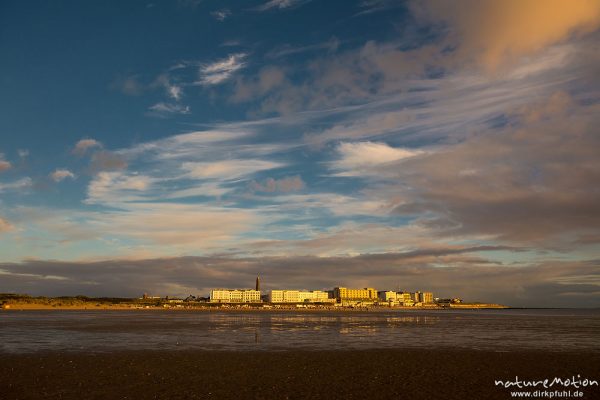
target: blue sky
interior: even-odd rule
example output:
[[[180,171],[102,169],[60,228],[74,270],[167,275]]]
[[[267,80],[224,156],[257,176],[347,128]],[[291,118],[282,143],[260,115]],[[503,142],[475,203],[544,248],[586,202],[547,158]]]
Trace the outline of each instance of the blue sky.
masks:
[[[282,0],[237,2],[184,0],[113,2],[4,2],[0,7],[0,110],[0,274],[0,291],[52,294],[136,294],[143,291],[174,295],[202,293],[212,286],[247,286],[251,275],[262,272],[266,287],[323,288],[336,285],[381,287],[393,281],[408,289],[430,289],[438,293],[525,305],[600,306],[598,251],[600,219],[597,158],[599,2],[523,1],[457,2],[455,6],[435,2]],[[127,276],[136,269],[135,284]]]

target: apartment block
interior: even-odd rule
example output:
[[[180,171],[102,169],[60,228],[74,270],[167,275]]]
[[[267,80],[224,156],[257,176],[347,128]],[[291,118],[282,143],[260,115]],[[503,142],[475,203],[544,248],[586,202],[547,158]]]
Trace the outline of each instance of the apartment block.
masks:
[[[225,303],[255,303],[261,301],[260,296],[260,291],[255,290],[251,289],[213,289],[210,293],[210,302]]]
[[[334,298],[341,300],[376,300],[378,296],[377,291],[373,288],[353,289],[342,287],[337,287],[333,289],[334,294]]]
[[[269,294],[269,302],[276,303],[300,303],[307,302],[311,303],[318,302],[324,302],[328,301],[329,296],[327,292],[321,291],[309,291],[287,290],[271,290]]]

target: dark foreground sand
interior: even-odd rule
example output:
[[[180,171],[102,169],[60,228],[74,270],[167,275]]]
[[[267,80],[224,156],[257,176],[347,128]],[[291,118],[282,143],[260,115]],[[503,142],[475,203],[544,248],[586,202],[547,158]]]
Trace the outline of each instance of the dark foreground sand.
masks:
[[[59,354],[55,353],[22,355],[0,354],[0,399],[371,399],[511,399],[508,389],[495,388],[494,379],[514,379],[515,375],[536,380],[547,378],[581,376],[600,380],[600,354],[521,352],[500,353],[464,350],[370,350],[317,352],[297,351],[275,352],[159,352],[121,352],[106,354]],[[600,399],[600,387],[582,389],[586,399]]]

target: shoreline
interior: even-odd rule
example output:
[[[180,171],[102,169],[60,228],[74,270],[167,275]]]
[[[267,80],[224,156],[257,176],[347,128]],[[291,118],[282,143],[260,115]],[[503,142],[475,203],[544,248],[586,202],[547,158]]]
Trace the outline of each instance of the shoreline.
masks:
[[[530,379],[535,380],[558,377],[567,378],[579,375],[583,378],[600,380],[600,354],[579,352],[551,353],[540,351],[515,351],[503,352],[455,349],[420,349],[309,351],[245,351],[235,352],[213,351],[157,351],[122,351],[107,353],[66,353],[50,352],[26,354],[12,354],[0,353],[0,390],[7,399],[29,399],[46,398],[79,399],[82,393],[96,399],[132,398],[137,399],[206,399],[210,398],[233,399],[323,399],[340,398],[361,399],[375,397],[383,399],[411,398],[416,399],[510,399],[510,390],[495,386],[494,380]],[[582,388],[584,399],[598,398],[600,387]]]
[[[393,307],[380,306],[364,307],[295,307],[288,306],[278,307],[250,306],[206,306],[174,307],[152,306],[142,307],[138,306],[122,305],[80,306],[61,306],[38,304],[9,304],[9,308],[5,306],[0,308],[0,312],[33,311],[66,311],[70,310],[75,311],[169,311],[184,312],[188,311],[215,312],[263,312],[267,313],[272,312],[374,312],[397,311],[432,311],[455,310],[491,310],[524,309],[498,305],[499,306],[471,306],[467,305],[458,307],[454,306],[450,307],[429,306]]]

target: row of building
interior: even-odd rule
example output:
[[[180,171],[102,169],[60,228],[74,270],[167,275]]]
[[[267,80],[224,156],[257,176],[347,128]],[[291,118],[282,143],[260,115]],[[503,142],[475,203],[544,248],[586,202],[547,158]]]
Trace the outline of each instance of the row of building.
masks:
[[[434,303],[434,298],[432,292],[422,292],[418,291],[414,292],[405,292],[383,291],[379,291],[378,294],[378,298],[386,302],[402,303],[404,305],[413,305],[419,303],[425,304],[429,304]]]
[[[331,299],[328,292],[324,291],[310,291],[288,290],[270,290],[268,297],[268,301],[271,303],[323,303],[330,302]]]
[[[260,280],[257,276],[255,289],[213,289],[210,293],[210,302],[223,303],[258,303],[265,300],[271,303],[382,303],[393,305],[411,306],[419,304],[434,304],[433,292],[410,292],[378,291],[373,288],[354,289],[343,287],[336,287],[332,290],[324,291],[316,290],[312,291],[292,290],[270,290],[267,296],[261,296],[260,285]]]

